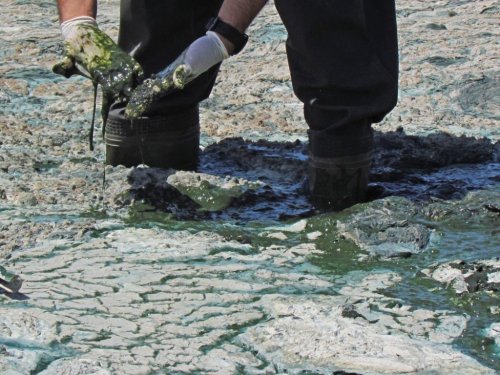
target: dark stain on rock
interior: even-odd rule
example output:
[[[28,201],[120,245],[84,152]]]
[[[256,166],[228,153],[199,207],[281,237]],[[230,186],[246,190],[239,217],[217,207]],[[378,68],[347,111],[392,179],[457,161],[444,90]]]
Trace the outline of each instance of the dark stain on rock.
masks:
[[[431,23],[426,26],[427,29],[439,31],[442,30],[447,30],[447,28],[446,26],[442,24]]]
[[[435,56],[424,59],[423,62],[427,62],[433,65],[444,67],[449,66],[455,64],[463,63],[467,61],[467,59],[463,57],[448,57],[438,56]]]
[[[450,267],[459,270],[464,274],[471,274],[464,278],[467,285],[467,289],[469,293],[474,293],[482,291],[489,291],[496,292],[500,291],[500,283],[489,281],[489,275],[500,270],[493,265],[479,263],[481,262],[468,263],[464,261],[450,263]]]
[[[476,116],[500,120],[500,79],[496,78],[484,77],[484,78],[473,83],[467,86],[461,90],[459,100],[458,98],[461,107],[466,114],[470,114]]]

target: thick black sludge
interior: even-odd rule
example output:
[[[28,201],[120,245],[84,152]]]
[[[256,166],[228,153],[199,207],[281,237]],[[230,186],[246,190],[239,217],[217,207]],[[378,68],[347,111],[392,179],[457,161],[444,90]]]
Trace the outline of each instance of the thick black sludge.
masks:
[[[493,25],[497,25],[498,7],[494,0],[423,2],[398,0],[401,75],[399,104],[384,121],[376,126],[376,147],[369,201],[340,212],[318,212],[308,203],[305,189],[306,131],[301,104],[294,98],[288,72],[285,49],[286,32],[273,6],[268,6],[248,31],[252,39],[243,53],[224,62],[212,96],[201,104],[201,163],[198,173],[148,168],[106,167],[105,191],[102,182],[105,143],[95,136],[95,152],[88,151],[88,125],[91,120],[92,84],[81,77],[66,80],[50,70],[63,54],[54,2],[27,0],[4,0],[0,34],[0,126],[0,266],[24,279],[19,294],[0,292],[0,373],[24,374],[275,374],[494,374],[500,372],[499,281],[499,143],[497,104],[498,49]],[[116,40],[118,0],[99,1],[99,25]]]
[[[171,213],[178,218],[194,219],[221,218],[227,217],[237,220],[283,220],[310,216],[318,212],[309,204],[305,187],[305,174],[307,155],[307,146],[300,142],[284,143],[261,141],[253,142],[233,137],[209,146],[202,152],[199,172],[211,175],[227,176],[262,182],[262,186],[246,191],[242,194],[231,198],[224,207],[209,214],[200,212],[198,205],[191,200],[171,198],[178,195],[166,181],[168,173],[156,175],[139,170],[133,171],[129,177],[134,198],[142,200],[158,209]],[[406,135],[403,131],[388,133],[376,133],[376,145],[371,176],[370,194],[371,199],[396,196],[423,203],[433,200],[455,200],[463,198],[470,191],[491,188],[497,186],[500,173],[500,165],[498,161],[498,146],[488,140],[440,134],[423,137]]]

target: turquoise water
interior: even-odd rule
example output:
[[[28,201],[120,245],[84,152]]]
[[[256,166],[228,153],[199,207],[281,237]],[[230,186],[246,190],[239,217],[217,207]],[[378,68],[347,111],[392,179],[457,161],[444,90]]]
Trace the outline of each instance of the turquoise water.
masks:
[[[485,365],[500,371],[500,351],[493,341],[484,336],[485,329],[498,320],[498,312],[490,311],[491,307],[500,306],[500,296],[498,292],[482,291],[458,297],[451,288],[423,276],[420,271],[430,266],[460,259],[470,263],[479,260],[491,259],[500,255],[499,216],[481,208],[484,204],[500,197],[500,190],[495,189],[477,193],[477,197],[463,201],[418,202],[417,207],[424,213],[434,210],[444,216],[434,219],[422,213],[408,220],[423,223],[433,231],[430,244],[423,253],[406,258],[381,259],[376,257],[360,258],[364,252],[351,241],[344,238],[334,229],[337,220],[349,217],[346,213],[315,214],[308,217],[305,229],[298,232],[286,232],[287,239],[274,239],[261,236],[266,228],[295,224],[297,220],[289,220],[282,222],[267,219],[244,222],[225,220],[195,221],[179,221],[159,212],[135,212],[126,225],[145,227],[158,227],[166,229],[187,230],[194,232],[205,230],[215,232],[228,239],[250,244],[252,249],[274,245],[290,248],[309,241],[308,235],[319,231],[324,235],[313,241],[321,253],[309,257],[309,261],[292,271],[305,274],[318,274],[327,279],[334,280],[353,271],[386,272],[391,271],[402,275],[402,281],[384,292],[387,296],[395,298],[412,307],[434,311],[449,310],[469,317],[467,328],[460,337],[453,342],[453,346],[477,359]],[[306,294],[330,294],[332,290],[312,289],[276,289],[265,289],[265,293]],[[265,268],[278,274],[284,271],[269,264]],[[237,276],[243,280],[252,279],[252,273]],[[498,168],[489,164],[485,169]],[[476,178],[475,183],[482,184]],[[219,251],[231,251],[226,248]]]

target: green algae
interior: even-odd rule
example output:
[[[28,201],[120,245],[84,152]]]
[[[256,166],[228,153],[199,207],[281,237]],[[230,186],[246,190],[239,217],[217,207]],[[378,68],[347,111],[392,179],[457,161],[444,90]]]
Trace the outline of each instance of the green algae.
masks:
[[[73,74],[77,73],[75,69],[79,69],[79,73],[84,75],[88,74],[92,81],[101,85],[106,96],[110,98],[115,99],[127,97],[132,89],[137,85],[143,74],[141,66],[129,55],[120,49],[109,36],[96,27],[89,25],[80,25],[78,28],[78,33],[64,44],[65,50],[65,55],[60,63],[55,65],[53,69],[56,73],[69,77]]]
[[[101,85],[102,93],[102,103],[101,112],[104,131],[110,106],[117,101],[124,101],[128,99],[132,90],[143,80],[143,69],[132,57],[118,47],[108,35],[95,26],[86,24],[77,26],[77,33],[64,43],[64,56],[61,61],[53,67],[53,72],[68,78],[75,74],[79,74],[91,79],[95,86],[94,103],[94,113],[92,121],[90,136],[90,149],[94,149],[92,141],[94,125],[97,85]]]
[[[201,209],[211,211],[218,211],[227,207],[233,198],[238,196],[242,193],[237,189],[228,190],[219,188],[211,185],[208,183],[203,183],[198,187],[191,187],[179,188],[180,192],[188,196],[201,206]]]
[[[438,230],[437,242],[433,244],[423,253],[407,259],[382,260],[375,257],[360,259],[364,252],[356,244],[340,235],[334,228],[339,215],[316,216],[309,220],[304,232],[294,233],[286,233],[287,238],[283,240],[261,236],[263,225],[256,222],[249,223],[244,220],[238,221],[239,216],[232,222],[221,220],[199,220],[183,221],[172,219],[171,215],[157,211],[153,212],[153,208],[144,206],[144,210],[134,222],[126,223],[126,227],[143,226],[188,229],[194,232],[198,230],[216,231],[231,240],[252,243],[252,248],[248,251],[258,252],[258,246],[281,245],[286,247],[309,241],[306,235],[319,231],[323,234],[313,241],[322,253],[311,257],[310,262],[318,267],[314,272],[322,272],[325,276],[334,278],[351,270],[363,269],[369,271],[385,268],[397,271],[403,275],[403,281],[387,293],[398,297],[415,307],[433,309],[448,308],[465,312],[472,317],[464,336],[455,342],[455,346],[472,355],[483,359],[485,363],[497,361],[497,369],[499,357],[494,357],[495,345],[486,341],[481,332],[493,321],[498,321],[498,317],[488,313],[490,307],[499,303],[491,295],[484,293],[462,296],[456,296],[450,288],[431,280],[422,278],[417,275],[419,269],[435,262],[442,262],[460,257],[471,261],[492,255],[498,248],[498,223],[493,215],[485,216],[485,209],[480,207],[484,204],[476,200],[476,208],[458,200],[456,204],[449,201],[427,204],[424,207],[429,214],[424,215],[430,226],[434,227]],[[465,113],[491,118],[495,112],[493,110],[494,84],[490,86],[478,85],[476,90],[463,90],[464,96],[458,99]],[[466,179],[477,179],[476,185],[487,184],[488,180],[483,179],[462,167],[457,167],[463,171],[462,175],[452,172],[458,183],[465,186],[464,190],[478,188]],[[46,102],[28,101],[22,112],[27,113],[44,106]],[[421,185],[429,187],[445,184],[433,175],[433,179],[426,179]],[[451,60],[435,59],[428,62],[437,65],[449,65],[462,62]],[[408,184],[409,188],[406,194],[420,194],[417,184]],[[47,222],[65,220],[65,214],[60,217],[47,220]],[[494,203],[494,196],[483,201],[485,205]],[[262,221],[269,220],[269,215],[261,213]],[[271,264],[261,263],[263,269],[272,268]],[[17,1],[17,3],[28,3],[37,4],[37,1]],[[38,75],[34,74],[28,81],[35,82]],[[490,183],[498,184],[498,180],[489,179]],[[485,149],[478,145],[477,152],[481,152]],[[101,237],[102,233],[94,232],[94,236]],[[65,173],[64,168],[57,168],[61,173]],[[96,214],[95,219],[106,219]],[[447,142],[443,142],[438,148],[446,146]],[[240,211],[250,210],[252,208],[244,207]],[[222,247],[219,251],[231,251]],[[393,194],[401,193],[401,188]],[[245,136],[244,128],[240,135]],[[424,106],[417,106],[421,111]],[[453,119],[446,118],[453,124]],[[341,218],[348,220],[348,215]],[[249,133],[247,137],[256,136]],[[10,175],[17,179],[18,175]],[[394,160],[400,159],[395,155]]]
[[[220,186],[205,180],[196,185],[192,186],[185,186],[181,185],[175,186],[183,195],[187,196],[200,206],[200,210],[213,211],[220,211],[228,207],[232,203],[234,199],[242,196],[246,192],[250,190],[255,190],[261,187],[261,184],[255,183],[250,183],[248,185],[237,185],[229,187]]]
[[[194,257],[186,267],[203,267],[216,264],[222,268],[240,263],[242,257],[249,257],[247,261],[252,262],[251,257],[259,254],[262,248],[274,245],[285,250],[304,243],[314,243],[319,252],[308,255],[305,263],[284,267],[271,261],[255,261],[254,268],[230,275],[239,281],[255,282],[255,275],[253,269],[270,272],[278,276],[282,273],[296,273],[304,276],[317,275],[333,282],[334,288],[330,290],[305,286],[299,287],[274,284],[274,279],[269,279],[269,288],[254,292],[254,298],[271,293],[280,293],[292,295],[332,293],[346,285],[356,285],[359,273],[389,272],[401,275],[401,281],[381,293],[415,309],[427,309],[433,311],[450,311],[469,318],[467,329],[452,344],[491,368],[498,368],[498,356],[495,344],[480,333],[497,319],[489,308],[498,304],[498,295],[481,291],[461,297],[445,286],[421,276],[419,271],[433,263],[439,263],[461,257],[472,259],[487,257],[498,245],[498,240],[491,236],[497,219],[485,210],[470,216],[470,222],[462,215],[495,196],[493,192],[479,192],[457,202],[439,202],[448,208],[446,216],[435,216],[432,221],[427,218],[429,207],[435,207],[437,203],[417,205],[409,210],[414,220],[427,223],[438,231],[439,237],[424,253],[401,259],[382,259],[375,257],[366,257],[363,250],[354,243],[340,234],[337,228],[338,221],[347,222],[356,215],[365,212],[373,206],[389,207],[393,210],[408,209],[408,201],[398,198],[373,202],[365,205],[359,205],[339,213],[330,213],[268,226],[258,222],[244,223],[233,223],[222,220],[180,221],[172,219],[169,215],[147,208],[142,216],[128,219],[123,228],[163,228],[167,230],[189,231],[193,234],[204,230],[216,233],[229,240],[249,245],[243,248],[230,246],[213,248],[208,259]],[[268,238],[265,233],[282,232],[287,236],[283,239]],[[92,234],[93,238],[104,237],[115,228]],[[153,264],[166,265],[171,263],[171,259],[166,258]],[[454,206],[460,206],[463,210],[456,210]],[[441,207],[440,212],[445,211],[445,207]],[[296,225],[302,221],[306,225]],[[310,236],[317,232],[319,236]],[[231,337],[224,342],[231,342]]]
[[[189,81],[189,69],[186,65],[182,64],[180,65],[170,67],[169,70],[147,79],[133,91],[126,109],[125,114],[128,118],[133,119],[139,118],[141,116],[149,110],[150,110],[155,101],[177,90],[181,90]]]

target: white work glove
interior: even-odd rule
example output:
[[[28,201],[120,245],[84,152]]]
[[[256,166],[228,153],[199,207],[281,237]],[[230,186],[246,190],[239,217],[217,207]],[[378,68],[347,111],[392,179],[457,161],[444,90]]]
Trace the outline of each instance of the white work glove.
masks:
[[[157,74],[146,80],[133,91],[126,109],[125,114],[128,118],[134,119],[139,117],[149,110],[155,101],[179,89],[183,89],[185,85],[189,83],[202,74],[229,57],[229,53],[222,41],[216,33],[212,31],[208,31],[205,36],[201,37],[193,42],[177,59]]]
[[[217,34],[212,31],[208,31],[205,36],[202,37],[193,42],[188,48],[185,53],[185,58],[180,62],[186,65],[186,67],[188,76],[195,78],[229,57],[229,54],[225,46]],[[159,73],[159,75],[166,71],[168,75],[169,66],[165,70]]]
[[[87,16],[79,16],[63,22],[60,25],[61,32],[63,40],[67,41],[75,37],[78,30],[77,26],[82,25],[87,25],[95,27],[98,27],[96,21],[93,17]]]

